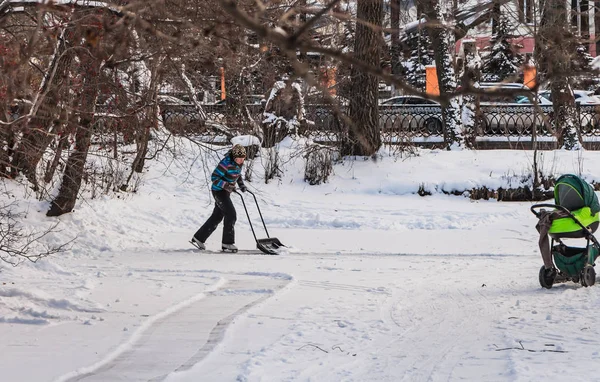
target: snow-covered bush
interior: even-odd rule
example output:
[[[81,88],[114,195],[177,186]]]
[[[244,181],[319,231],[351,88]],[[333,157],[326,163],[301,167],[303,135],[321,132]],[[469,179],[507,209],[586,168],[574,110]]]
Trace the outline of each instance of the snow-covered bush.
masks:
[[[304,157],[306,162],[304,180],[311,185],[318,185],[327,181],[333,170],[332,148],[326,146],[315,144],[309,147]]]
[[[272,147],[278,142],[288,135],[297,135],[298,131],[302,124],[306,123],[305,118],[304,99],[300,85],[297,81],[292,83],[281,81],[277,81],[273,86],[265,106],[265,110],[263,114],[264,119],[262,123],[264,132],[263,147]]]

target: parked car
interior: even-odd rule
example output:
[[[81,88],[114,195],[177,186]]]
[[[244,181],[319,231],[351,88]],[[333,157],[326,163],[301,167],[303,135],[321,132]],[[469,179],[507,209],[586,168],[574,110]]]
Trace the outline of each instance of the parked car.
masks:
[[[411,96],[397,96],[381,101],[380,105],[388,105],[386,106],[395,105],[393,106],[400,105],[439,105],[439,103],[435,101],[418,96],[409,95]]]
[[[163,94],[159,94],[158,97],[158,102],[161,106],[164,105],[192,105],[192,103],[177,97],[170,95]]]
[[[590,129],[593,128],[598,128],[600,125],[600,116],[597,109],[600,109],[600,97],[594,95],[592,91],[578,90],[573,90],[574,102],[580,107],[577,116],[582,127]],[[543,97],[540,103],[541,106],[552,106],[552,94],[550,90],[543,90],[538,93],[541,97]],[[549,116],[553,116],[553,110],[548,109],[547,107]],[[529,103],[529,99],[527,99],[520,104]]]
[[[396,96],[380,102],[379,115],[380,126],[383,131],[393,131],[398,130],[415,132],[425,130],[426,133],[435,135],[442,134],[443,130],[441,111],[441,106],[438,102],[417,96]]]
[[[531,91],[528,87],[522,84],[516,83],[491,83],[480,83],[480,88],[497,94],[487,94],[479,95],[479,102],[483,119],[480,133],[487,134],[516,134],[520,135],[531,134],[533,126],[542,126],[544,122],[542,113],[535,112],[532,102],[528,96],[521,94],[510,94],[510,90],[516,90]],[[552,104],[552,102],[538,93],[537,98],[538,105],[546,112],[552,112],[549,108]]]
[[[579,107],[577,116],[579,119],[583,131],[590,132],[592,130],[600,128],[600,97],[595,95],[593,91],[577,90],[573,90],[573,94],[575,102]],[[550,90],[544,90],[539,92],[552,101],[552,95]]]
[[[248,105],[262,105],[264,106],[266,102],[267,101],[263,95],[247,95],[244,97],[246,101],[245,104]],[[227,105],[227,104],[229,100],[230,99],[226,98],[215,103],[215,105]]]
[[[600,105],[600,97],[596,96],[593,91],[577,90],[573,90],[573,95],[576,103],[580,105]],[[550,90],[543,90],[538,93],[543,96],[552,102],[552,95]]]
[[[335,132],[339,131],[340,126],[338,122],[341,115],[347,115],[350,101],[345,97],[337,95],[333,95],[329,98],[319,91],[314,91],[304,97],[305,118],[311,122],[312,129],[327,132]]]
[[[532,105],[531,101],[528,96],[521,94],[510,94],[510,91],[521,90],[527,92],[531,92],[531,90],[525,85],[518,83],[502,83],[484,82],[479,84],[479,88],[491,93],[479,96],[480,104],[490,105],[501,104],[509,104]],[[538,95],[538,104],[542,106],[552,105],[551,101],[540,92]]]
[[[195,105],[187,100],[172,95],[158,94],[158,101],[163,122],[167,128],[175,132],[183,133],[184,132],[195,131],[200,124],[201,119]],[[219,105],[215,111],[215,105],[201,104],[203,109],[208,118],[203,123],[217,125],[225,123],[225,116],[221,111],[224,107]]]

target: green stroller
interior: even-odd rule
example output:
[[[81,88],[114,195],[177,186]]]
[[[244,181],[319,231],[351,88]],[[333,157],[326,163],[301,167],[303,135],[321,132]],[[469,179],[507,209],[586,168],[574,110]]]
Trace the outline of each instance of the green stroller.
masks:
[[[531,207],[531,211],[538,219],[537,229],[540,234],[539,245],[544,263],[539,272],[539,281],[541,286],[549,289],[556,283],[572,281],[586,287],[594,285],[596,276],[594,265],[600,251],[600,244],[593,234],[597,230],[600,220],[600,204],[592,186],[580,178],[574,175],[566,174],[557,179],[554,190],[554,196],[555,204],[536,204]],[[564,244],[562,239],[583,238],[588,242],[585,248],[571,247]],[[546,211],[543,207],[554,208],[550,211]],[[547,237],[551,238],[550,244]]]

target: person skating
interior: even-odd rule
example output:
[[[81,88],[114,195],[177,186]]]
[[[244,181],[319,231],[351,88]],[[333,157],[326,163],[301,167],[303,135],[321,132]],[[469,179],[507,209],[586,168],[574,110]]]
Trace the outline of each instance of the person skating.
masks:
[[[237,216],[235,208],[231,200],[230,194],[236,189],[236,182],[240,191],[245,192],[247,189],[242,179],[241,173],[246,154],[244,146],[236,144],[225,156],[219,163],[213,172],[211,178],[212,184],[210,189],[215,201],[215,206],[211,215],[194,235],[191,241],[195,246],[202,250],[206,249],[205,242],[216,229],[220,222],[224,221],[222,240],[222,250],[236,252],[237,248],[235,245],[235,232],[234,227]]]

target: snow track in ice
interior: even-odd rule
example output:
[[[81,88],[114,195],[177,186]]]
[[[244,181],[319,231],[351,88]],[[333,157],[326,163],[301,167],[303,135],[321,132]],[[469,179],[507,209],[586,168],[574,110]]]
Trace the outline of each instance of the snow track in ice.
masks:
[[[187,370],[207,356],[223,339],[226,330],[235,318],[257,304],[272,296],[290,282],[290,278],[249,275],[227,275],[227,279],[221,279],[201,293],[173,306],[150,318],[124,343],[103,359],[95,364],[64,375],[57,381],[161,381],[171,372]]]

